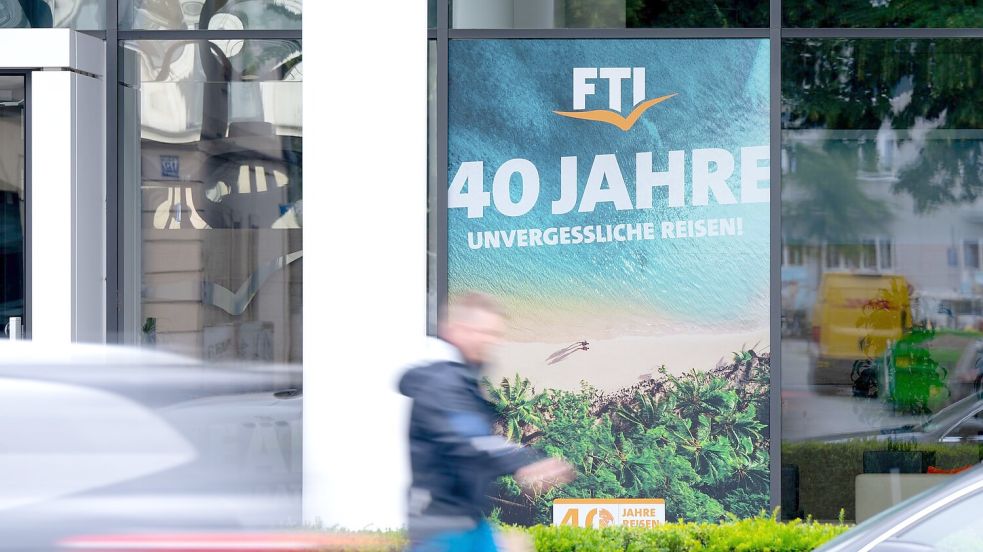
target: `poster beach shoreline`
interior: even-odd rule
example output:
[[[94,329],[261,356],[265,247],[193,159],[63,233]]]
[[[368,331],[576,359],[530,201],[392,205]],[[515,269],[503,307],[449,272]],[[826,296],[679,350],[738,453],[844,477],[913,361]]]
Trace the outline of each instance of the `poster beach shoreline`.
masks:
[[[579,389],[581,381],[586,381],[601,392],[614,392],[650,378],[659,379],[659,366],[665,366],[669,374],[680,375],[694,369],[703,372],[733,361],[734,353],[753,348],[758,354],[770,352],[768,327],[740,332],[703,334],[691,333],[676,335],[630,336],[593,340],[587,335],[565,341],[553,340],[546,342],[506,342],[499,347],[493,361],[486,369],[485,375],[493,382],[512,377],[517,373],[530,381],[536,389],[558,389],[572,391]],[[588,350],[583,350],[575,345],[581,341],[588,341]]]

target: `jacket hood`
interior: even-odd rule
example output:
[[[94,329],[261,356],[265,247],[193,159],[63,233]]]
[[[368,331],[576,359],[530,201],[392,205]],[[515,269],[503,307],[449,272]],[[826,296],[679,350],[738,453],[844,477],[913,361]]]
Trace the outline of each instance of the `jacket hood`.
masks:
[[[428,382],[429,378],[425,371],[426,368],[436,363],[450,362],[464,364],[465,360],[458,349],[448,342],[438,338],[428,337],[422,358],[410,364],[399,382],[399,390],[401,394],[413,398],[430,389]]]

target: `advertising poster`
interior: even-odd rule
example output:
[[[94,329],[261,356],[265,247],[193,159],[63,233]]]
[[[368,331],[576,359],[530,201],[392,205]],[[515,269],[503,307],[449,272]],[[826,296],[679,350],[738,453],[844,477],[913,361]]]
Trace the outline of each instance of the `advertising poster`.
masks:
[[[509,333],[487,373],[486,391],[502,415],[498,428],[511,439],[569,460],[581,475],[574,483],[531,500],[507,477],[493,498],[504,521],[550,524],[555,499],[664,499],[666,519],[717,520],[727,515],[750,516],[769,506],[769,68],[767,40],[734,40],[453,40],[449,52],[448,296],[475,289],[495,296],[509,312]]]

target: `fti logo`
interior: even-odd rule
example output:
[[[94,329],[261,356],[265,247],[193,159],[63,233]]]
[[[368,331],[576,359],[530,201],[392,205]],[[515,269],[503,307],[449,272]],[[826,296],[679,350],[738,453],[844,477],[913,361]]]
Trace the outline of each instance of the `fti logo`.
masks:
[[[606,67],[604,68],[573,68],[573,111],[553,111],[560,116],[612,124],[623,131],[629,131],[648,109],[675,96],[671,94],[646,100],[645,67]],[[588,96],[596,95],[598,86],[605,81],[607,85],[608,109],[598,109],[586,110]],[[632,98],[632,111],[626,116],[622,115],[623,107],[623,93],[626,83],[630,86]]]

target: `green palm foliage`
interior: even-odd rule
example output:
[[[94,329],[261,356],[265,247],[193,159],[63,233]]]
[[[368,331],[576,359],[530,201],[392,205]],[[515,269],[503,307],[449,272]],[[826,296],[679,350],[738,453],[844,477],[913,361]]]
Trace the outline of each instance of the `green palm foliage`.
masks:
[[[633,497],[666,498],[668,520],[680,518],[696,521],[720,520],[730,515],[746,517],[768,509],[769,459],[767,429],[769,356],[744,350],[732,365],[709,372],[693,371],[677,376],[662,371],[663,378],[654,384],[637,388],[630,394],[606,395],[584,383],[579,391],[548,390],[534,395],[528,381],[518,376],[487,388],[502,416],[501,431],[511,437],[527,435],[529,444],[549,455],[563,457],[577,468],[580,476],[570,484],[533,499],[522,496],[513,481],[505,479],[494,497],[502,511],[502,520],[515,523],[550,523],[552,502],[556,498],[618,498]]]
[[[486,378],[482,382],[489,393],[501,419],[506,438],[517,441],[522,439],[524,428],[528,426],[536,426],[542,421],[537,408],[538,397],[532,394],[532,389],[529,380],[516,374],[512,382],[503,377],[498,387],[493,386]]]

